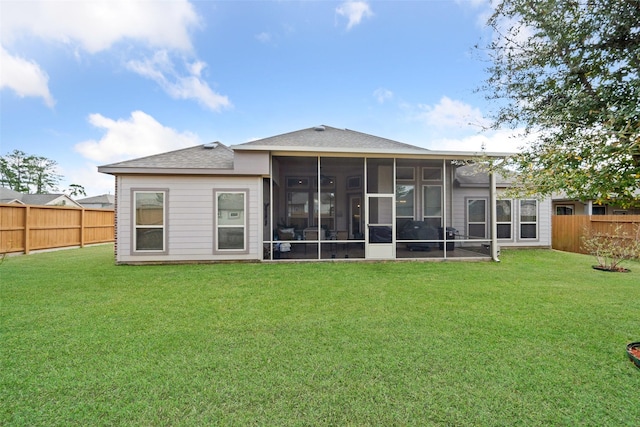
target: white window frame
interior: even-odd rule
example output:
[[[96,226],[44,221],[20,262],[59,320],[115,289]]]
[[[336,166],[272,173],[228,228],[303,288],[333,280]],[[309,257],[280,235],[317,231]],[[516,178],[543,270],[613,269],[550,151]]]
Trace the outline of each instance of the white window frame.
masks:
[[[443,225],[444,204],[443,195],[443,186],[439,184],[437,185],[422,185],[422,216],[425,223],[427,219],[438,218],[440,221],[440,227],[444,226]],[[427,199],[426,194],[427,188],[438,188],[440,195],[440,215],[427,215]]]
[[[167,243],[168,236],[167,229],[168,231],[167,217],[169,190],[167,189],[131,189],[131,206],[132,217],[131,221],[132,227],[131,229],[132,235],[131,255],[150,254],[167,254],[168,241]],[[159,193],[163,194],[162,209],[162,224],[138,224],[137,215],[137,194],[157,194]],[[158,249],[138,249],[138,229],[158,229],[162,230],[162,248]]]
[[[514,204],[512,199],[499,199],[495,202],[509,202],[510,206],[509,221],[500,221],[496,216],[496,225],[498,226],[508,224],[510,232],[508,238],[496,236],[499,239],[505,241],[513,240],[513,206]]]
[[[539,240],[539,204],[536,199],[520,199],[519,202],[519,239],[528,241]],[[523,221],[523,203],[529,203],[531,202],[535,203],[535,221]],[[535,225],[535,237],[523,237],[522,229],[523,225],[531,225]]]
[[[248,204],[249,200],[249,189],[216,189],[213,196],[214,204],[214,253],[220,254],[231,253],[248,253],[249,218]],[[218,199],[221,194],[243,194],[243,207],[244,219],[242,224],[220,224],[220,220],[222,217],[222,213],[219,208]],[[219,229],[229,229],[231,228],[242,229],[243,231],[243,243],[242,248],[220,248],[219,235]],[[240,210],[233,210],[232,213],[240,215]]]
[[[472,239],[472,238],[479,239],[487,239],[488,237],[487,229],[488,221],[488,215],[487,211],[488,201],[486,198],[467,198],[466,201],[466,234],[467,238]],[[484,204],[484,209],[483,213],[484,221],[471,221],[471,216],[469,212],[470,203],[475,201],[482,201]],[[470,225],[480,225],[481,223],[483,226],[483,236],[472,236],[470,230]]]
[[[396,203],[395,201],[396,205],[395,207],[396,211],[396,218],[405,219],[409,219],[413,220],[415,218],[416,206],[416,188],[415,184],[396,184],[396,199],[395,197]],[[398,193],[398,186],[401,185],[407,187],[413,187],[412,212],[410,216],[408,215],[400,215],[398,212],[398,204],[399,200]]]

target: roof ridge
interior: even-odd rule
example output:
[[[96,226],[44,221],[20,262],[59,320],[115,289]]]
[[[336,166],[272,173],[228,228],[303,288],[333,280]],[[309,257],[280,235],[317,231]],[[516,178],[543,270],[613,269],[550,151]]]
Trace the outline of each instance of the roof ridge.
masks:
[[[162,152],[145,156],[139,157],[133,159],[125,160],[113,163],[108,164],[102,166],[108,166],[117,165],[123,163],[127,163],[133,161],[139,161],[149,159],[158,156],[163,156],[170,155],[184,151],[188,150],[192,150],[200,147],[205,149],[207,145],[218,144],[215,148],[220,147],[230,151],[234,151],[230,147],[218,141],[213,142],[205,143],[183,148],[169,151]]]

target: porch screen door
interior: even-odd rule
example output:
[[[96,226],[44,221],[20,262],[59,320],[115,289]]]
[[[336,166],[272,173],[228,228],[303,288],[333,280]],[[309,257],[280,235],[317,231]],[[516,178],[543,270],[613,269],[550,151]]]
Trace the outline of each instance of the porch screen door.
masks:
[[[394,231],[393,217],[394,195],[367,195],[366,214],[366,232],[365,257],[368,259],[391,259],[395,258],[395,245],[393,241]]]

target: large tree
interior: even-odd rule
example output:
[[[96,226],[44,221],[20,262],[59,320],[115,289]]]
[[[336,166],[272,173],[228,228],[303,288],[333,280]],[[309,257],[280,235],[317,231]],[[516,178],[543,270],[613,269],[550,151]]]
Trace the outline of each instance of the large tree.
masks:
[[[501,0],[488,22],[495,35],[487,47],[492,62],[485,88],[490,99],[498,101],[494,118],[496,127],[524,128],[532,142],[522,153],[511,158],[507,166],[516,166],[518,181],[527,192],[548,195],[555,192],[565,192],[569,197],[604,202],[611,200],[626,206],[638,206],[640,200],[640,0]]]
[[[19,192],[40,194],[55,190],[61,178],[56,172],[57,163],[53,160],[41,156],[29,155],[19,150],[16,150],[4,156],[0,156],[0,183],[4,186]]]

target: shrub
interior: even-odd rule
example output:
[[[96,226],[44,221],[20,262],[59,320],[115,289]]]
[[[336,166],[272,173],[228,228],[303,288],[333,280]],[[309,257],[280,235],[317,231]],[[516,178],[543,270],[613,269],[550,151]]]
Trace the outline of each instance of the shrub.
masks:
[[[625,269],[619,265],[624,261],[636,259],[640,259],[640,225],[636,223],[633,227],[631,232],[624,228],[623,224],[617,223],[611,232],[598,232],[586,227],[582,239],[582,249],[595,257],[598,263],[597,267],[603,269],[614,271],[624,271]]]

